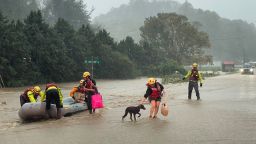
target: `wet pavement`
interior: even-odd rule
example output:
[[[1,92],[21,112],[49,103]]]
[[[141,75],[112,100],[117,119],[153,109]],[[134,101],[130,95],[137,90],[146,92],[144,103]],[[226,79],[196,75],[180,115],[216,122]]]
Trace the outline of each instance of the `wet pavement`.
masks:
[[[166,144],[174,143],[181,144],[256,144],[256,75],[247,75],[233,74],[231,75],[225,75],[206,79],[203,86],[200,90],[202,100],[196,101],[195,93],[193,92],[192,100],[187,100],[187,83],[171,85],[164,85],[169,96],[168,101],[170,111],[168,117],[164,117],[159,114],[157,119],[148,119],[149,105],[146,105],[147,110],[142,111],[142,115],[137,122],[131,122],[128,117],[122,122],[121,117],[124,113],[125,107],[138,104],[138,100],[142,97],[146,89],[145,83],[146,79],[144,78],[132,80],[98,81],[98,87],[104,98],[106,106],[107,107],[91,115],[87,112],[81,112],[69,117],[65,117],[59,120],[51,120],[26,123],[20,122],[17,113],[19,106],[18,95],[24,88],[10,89],[0,89],[0,102],[6,101],[6,104],[0,104],[0,144],[46,144],[50,143],[61,144],[84,144],[88,143],[99,144],[129,144],[134,143],[138,144],[142,143],[153,144],[157,143]],[[72,83],[61,84],[64,95],[68,96],[69,90],[76,84]]]

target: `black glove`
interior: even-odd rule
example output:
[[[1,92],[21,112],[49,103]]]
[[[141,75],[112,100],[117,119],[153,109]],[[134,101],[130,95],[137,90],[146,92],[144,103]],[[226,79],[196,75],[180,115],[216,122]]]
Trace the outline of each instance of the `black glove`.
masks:
[[[184,77],[181,79],[185,80],[187,78]]]
[[[202,87],[202,83],[200,83],[200,87]]]

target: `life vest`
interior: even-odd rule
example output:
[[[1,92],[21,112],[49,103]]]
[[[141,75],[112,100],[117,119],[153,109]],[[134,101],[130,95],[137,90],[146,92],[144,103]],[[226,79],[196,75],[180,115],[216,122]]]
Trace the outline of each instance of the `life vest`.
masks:
[[[198,81],[199,77],[199,73],[198,70],[193,69],[192,68],[191,73],[189,80]]]
[[[158,99],[156,98],[160,97],[160,90],[159,92],[158,88],[152,87],[149,88],[152,90],[152,93],[150,94],[150,98],[154,99]]]
[[[30,90],[32,93],[34,89],[35,88],[31,87],[27,89],[23,92],[22,96],[25,98],[26,101],[30,102],[29,98],[27,94]],[[38,95],[36,94],[34,94],[34,98],[37,99]]]
[[[85,81],[85,87],[89,89],[92,89],[94,84],[93,84],[92,80],[89,79]]]
[[[77,88],[78,92],[83,93],[85,92],[85,87],[83,86],[78,86]]]

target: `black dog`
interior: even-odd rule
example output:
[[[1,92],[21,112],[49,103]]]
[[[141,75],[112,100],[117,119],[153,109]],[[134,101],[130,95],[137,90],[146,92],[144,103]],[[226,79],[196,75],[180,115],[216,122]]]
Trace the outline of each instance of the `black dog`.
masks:
[[[142,115],[138,112],[140,112],[140,108],[141,109],[145,110],[147,108],[143,107],[145,106],[141,104],[136,107],[133,106],[129,107],[126,108],[124,116],[123,115],[122,120],[126,117],[129,112],[131,121],[133,121],[132,116],[133,113],[134,119],[136,122],[136,118],[135,115],[138,114],[139,114],[138,118],[139,117]]]

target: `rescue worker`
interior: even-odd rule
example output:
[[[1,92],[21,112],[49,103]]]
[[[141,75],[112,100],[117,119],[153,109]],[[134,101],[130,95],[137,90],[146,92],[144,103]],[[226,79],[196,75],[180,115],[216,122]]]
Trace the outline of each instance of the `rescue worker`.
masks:
[[[164,92],[164,88],[163,85],[158,82],[157,82],[155,78],[149,78],[147,84],[146,83],[147,89],[145,95],[144,93],[144,97],[141,102],[142,104],[144,100],[148,98],[148,99],[151,104],[150,113],[149,118],[156,118],[158,113],[159,108],[161,100],[161,98]]]
[[[84,86],[86,83],[86,81],[90,80],[94,85],[96,88],[96,81],[95,80],[91,78],[91,76],[90,72],[87,71],[83,73]]]
[[[92,114],[92,112],[95,112],[95,109],[92,110],[92,95],[93,95],[97,93],[98,93],[98,91],[96,85],[96,81],[94,80],[90,77],[90,73],[88,72],[84,72],[83,75],[84,84],[83,84],[85,87],[86,100],[88,108],[90,114]]]
[[[202,77],[198,70],[198,65],[197,63],[193,63],[192,66],[192,70],[188,71],[188,74],[187,72],[186,76],[183,77],[183,81],[184,80],[188,78],[189,79],[188,92],[188,98],[190,101],[191,97],[193,88],[194,88],[196,92],[197,100],[200,100],[200,94],[198,88],[198,80],[200,83],[200,87],[202,87]]]
[[[40,87],[39,86],[35,86],[30,88],[29,88],[24,91],[23,94],[20,95],[20,104],[21,106],[26,103],[33,103],[37,102],[38,97],[39,95],[41,99],[44,95],[44,93],[42,92]]]
[[[84,80],[82,80],[84,79],[80,80],[79,86],[73,88],[70,93],[70,97],[72,97],[75,101],[76,102],[82,102],[83,100],[82,99],[82,95],[85,96],[85,94],[86,90],[85,92]],[[76,92],[76,96],[75,94]]]
[[[50,117],[49,111],[51,107],[51,104],[56,104],[57,112],[57,119],[60,119],[62,115],[61,114],[61,108],[63,108],[63,96],[59,87],[54,83],[48,83],[46,86],[45,92],[46,96],[46,110]]]

